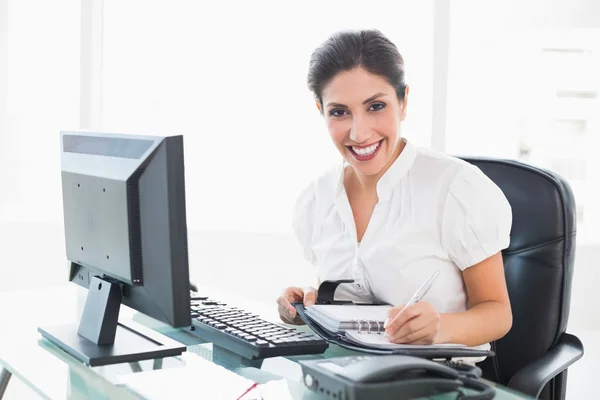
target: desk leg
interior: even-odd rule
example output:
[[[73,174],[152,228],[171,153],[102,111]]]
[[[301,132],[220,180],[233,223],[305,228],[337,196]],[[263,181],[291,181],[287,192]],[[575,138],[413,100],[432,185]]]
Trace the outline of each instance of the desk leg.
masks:
[[[137,362],[130,362],[129,365],[131,369],[134,373],[142,372],[143,370],[140,363],[136,361]],[[154,359],[153,364],[153,370],[155,370],[162,369],[163,361],[163,359]]]
[[[3,397],[9,382],[12,375],[9,371],[3,368],[0,368],[0,399],[4,398]]]
[[[142,368],[140,363],[136,361],[134,362],[130,362],[129,364],[132,371],[132,372],[137,373],[142,371]]]

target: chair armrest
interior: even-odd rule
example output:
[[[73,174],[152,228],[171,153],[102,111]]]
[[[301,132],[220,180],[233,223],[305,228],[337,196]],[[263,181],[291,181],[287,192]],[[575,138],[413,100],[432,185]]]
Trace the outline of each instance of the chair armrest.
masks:
[[[566,370],[571,365],[583,356],[584,351],[582,342],[575,336],[570,334],[565,333],[561,337],[556,346],[551,349],[544,355],[520,370],[514,375],[508,384],[508,387],[531,396],[537,398],[546,384],[553,378]]]

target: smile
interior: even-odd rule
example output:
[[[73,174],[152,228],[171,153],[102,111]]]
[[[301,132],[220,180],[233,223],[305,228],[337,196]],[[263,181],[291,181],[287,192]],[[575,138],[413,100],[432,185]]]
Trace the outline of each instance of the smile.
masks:
[[[347,147],[356,159],[360,161],[368,161],[374,158],[378,152],[381,146],[383,139],[373,144],[365,147],[347,146]]]

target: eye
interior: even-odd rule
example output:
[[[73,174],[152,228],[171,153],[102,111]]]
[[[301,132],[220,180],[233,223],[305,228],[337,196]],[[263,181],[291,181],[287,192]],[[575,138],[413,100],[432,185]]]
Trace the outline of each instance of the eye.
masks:
[[[334,109],[329,112],[330,117],[331,116],[336,117],[341,117],[345,115],[345,112],[347,115],[347,111],[342,109]]]
[[[379,111],[385,108],[387,104],[379,102],[377,103],[375,103],[370,106],[369,110],[375,111]]]

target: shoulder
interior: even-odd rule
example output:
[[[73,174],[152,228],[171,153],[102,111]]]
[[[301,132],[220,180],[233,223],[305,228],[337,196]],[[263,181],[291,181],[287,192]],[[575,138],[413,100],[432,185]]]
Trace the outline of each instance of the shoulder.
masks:
[[[426,148],[417,147],[414,161],[410,169],[410,173],[413,183],[413,190],[421,194],[420,198],[424,201],[429,200],[432,204],[443,204],[457,177],[464,173],[473,166],[462,159]]]
[[[509,245],[512,222],[512,210],[510,204],[501,189],[486,175],[476,166],[460,159],[459,165],[449,182],[444,203],[441,222],[443,242],[451,257],[461,269],[467,268],[504,249]]]
[[[465,206],[469,206],[468,210],[481,210],[487,207],[501,208],[510,209],[510,205],[503,192],[498,185],[494,182],[475,165],[463,161],[463,165],[457,172],[450,184],[448,193],[449,197]],[[481,200],[487,202],[486,204],[480,204]]]
[[[331,167],[316,178],[311,181],[302,188],[296,200],[293,210],[293,229],[295,234],[302,244],[307,245],[312,236],[312,232],[315,222],[315,218],[319,210],[334,201],[335,195],[342,170],[341,167]]]
[[[434,180],[438,189],[445,195],[451,195],[459,198],[476,196],[495,197],[501,200],[505,200],[504,194],[499,187],[476,166],[462,159],[429,149],[423,148],[417,148],[417,155],[413,167],[413,173],[417,174],[420,182]]]
[[[320,175],[311,181],[302,188],[296,200],[294,208],[294,213],[302,213],[307,208],[314,207],[317,202],[321,203],[327,199],[333,200],[339,183],[342,171],[341,167],[337,166],[328,168]]]
[[[451,181],[464,168],[470,165],[465,161],[459,158],[455,157],[430,149],[418,147],[414,163],[414,169],[425,172],[438,177],[442,177],[447,181]]]

